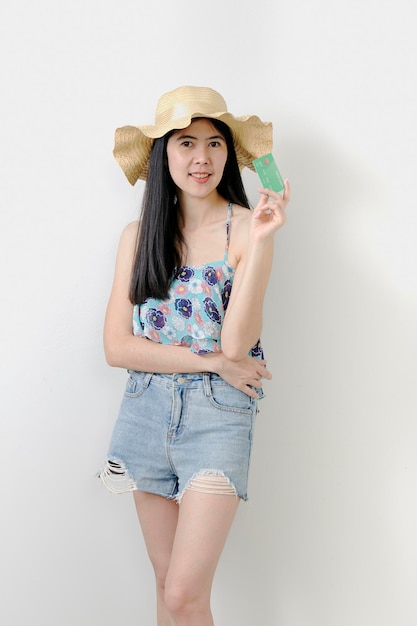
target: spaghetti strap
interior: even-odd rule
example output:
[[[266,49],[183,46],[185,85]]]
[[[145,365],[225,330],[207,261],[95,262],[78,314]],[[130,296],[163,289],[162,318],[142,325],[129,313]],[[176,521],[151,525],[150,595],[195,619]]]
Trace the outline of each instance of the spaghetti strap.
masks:
[[[228,207],[227,217],[226,224],[226,241],[224,253],[224,262],[227,263],[228,259],[229,238],[230,236],[230,228],[232,212],[232,206],[233,206],[232,202],[229,202]]]

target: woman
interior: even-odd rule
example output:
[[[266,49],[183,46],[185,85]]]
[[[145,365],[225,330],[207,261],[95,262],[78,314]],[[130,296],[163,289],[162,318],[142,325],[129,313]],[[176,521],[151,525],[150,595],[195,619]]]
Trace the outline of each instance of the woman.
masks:
[[[262,188],[257,206],[251,212],[239,172],[245,165],[253,169],[252,160],[272,150],[272,126],[255,116],[235,117],[228,112],[223,97],[212,89],[186,86],[163,95],[158,102],[155,125],[137,127],[129,126],[116,130],[114,154],[132,185],[140,178],[146,181],[141,220],[127,226],[120,239],[114,281],[105,320],[104,339],[106,359],[110,365],[129,369],[129,378],[110,446],[107,463],[99,476],[112,492],[133,491],[139,519],[156,578],[158,626],[213,626],[210,604],[210,594],[214,572],[240,500],[247,500],[247,483],[253,424],[263,378],[270,379],[260,344],[263,302],[272,264],[274,233],[285,223],[285,208],[290,196],[288,180],[283,195]]]

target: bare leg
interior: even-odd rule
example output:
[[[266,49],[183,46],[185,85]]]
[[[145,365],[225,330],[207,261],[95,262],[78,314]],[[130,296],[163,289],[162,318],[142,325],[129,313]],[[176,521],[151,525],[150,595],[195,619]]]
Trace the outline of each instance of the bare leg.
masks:
[[[165,586],[165,605],[168,609],[176,626],[214,626],[210,608],[210,596],[214,573],[240,501],[237,496],[202,493],[190,490],[185,492],[179,507],[179,514]]]
[[[174,626],[164,601],[165,589],[165,580],[170,562],[173,543],[177,526],[178,514],[178,506],[176,502],[154,494],[135,491],[134,496],[137,511],[148,553],[155,573],[157,600],[157,626]]]

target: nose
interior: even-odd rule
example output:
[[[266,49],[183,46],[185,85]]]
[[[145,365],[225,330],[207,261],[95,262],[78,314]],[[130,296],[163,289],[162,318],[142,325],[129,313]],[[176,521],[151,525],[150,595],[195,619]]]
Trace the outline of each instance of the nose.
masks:
[[[194,157],[194,161],[195,163],[200,165],[202,164],[206,164],[209,160],[207,147],[203,146],[200,146],[196,151]]]

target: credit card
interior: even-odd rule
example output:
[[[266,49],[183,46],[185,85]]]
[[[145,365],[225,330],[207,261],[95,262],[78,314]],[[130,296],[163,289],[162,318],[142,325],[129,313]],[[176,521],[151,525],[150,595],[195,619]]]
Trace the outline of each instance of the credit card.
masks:
[[[283,179],[278,169],[273,156],[272,153],[268,153],[259,158],[255,159],[253,163],[263,187],[280,193],[285,187]]]

